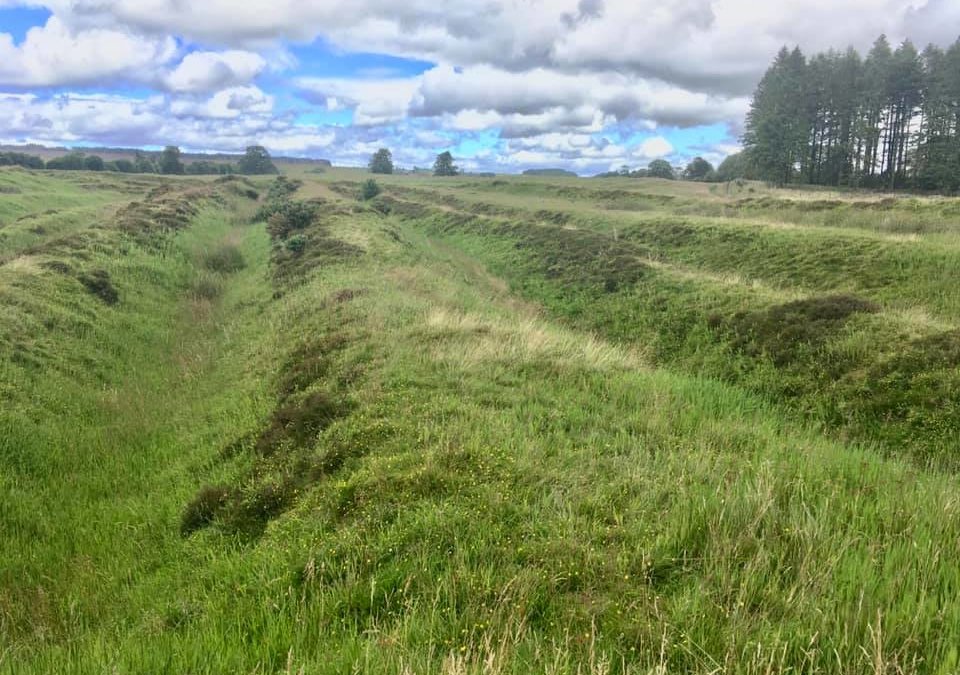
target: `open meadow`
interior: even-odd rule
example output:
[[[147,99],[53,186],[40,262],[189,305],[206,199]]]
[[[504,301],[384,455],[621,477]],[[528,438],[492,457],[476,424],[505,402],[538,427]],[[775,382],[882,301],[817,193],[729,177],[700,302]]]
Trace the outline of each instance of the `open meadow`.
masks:
[[[401,674],[960,673],[960,283],[960,199],[630,178],[376,176],[381,194],[361,201],[365,171],[291,165],[281,177],[180,177],[0,169],[0,673],[396,673]]]

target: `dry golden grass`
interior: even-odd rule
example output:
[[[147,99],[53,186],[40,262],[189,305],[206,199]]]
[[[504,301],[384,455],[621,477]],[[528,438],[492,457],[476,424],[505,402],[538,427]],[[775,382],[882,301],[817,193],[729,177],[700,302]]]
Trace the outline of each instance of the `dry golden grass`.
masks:
[[[593,336],[586,336],[562,329],[544,320],[530,317],[494,319],[487,315],[464,313],[440,307],[430,312],[425,321],[428,335],[433,338],[443,338],[432,349],[435,358],[463,369],[481,368],[492,363],[515,364],[547,360],[562,366],[579,366],[598,370],[641,369],[646,367],[645,361],[637,351],[615,347]]]

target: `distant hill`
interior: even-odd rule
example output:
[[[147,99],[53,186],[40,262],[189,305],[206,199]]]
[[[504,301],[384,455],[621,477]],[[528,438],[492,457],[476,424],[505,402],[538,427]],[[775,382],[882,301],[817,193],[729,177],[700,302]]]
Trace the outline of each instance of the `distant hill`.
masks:
[[[522,175],[529,176],[569,177],[578,177],[578,174],[567,170],[556,168],[547,168],[543,169],[531,169],[524,171]]]
[[[157,151],[150,151],[127,148],[112,148],[106,147],[76,148],[50,147],[34,144],[23,145],[0,145],[0,152],[18,152],[38,156],[46,161],[58,157],[74,152],[81,152],[87,155],[98,155],[106,161],[114,161],[120,159],[131,159],[138,152],[149,157],[159,157],[161,153]],[[229,162],[237,161],[243,153],[232,154],[228,153],[207,154],[201,153],[181,153],[181,160],[187,163],[198,161]],[[272,156],[274,162],[320,166],[327,168],[333,167],[329,160],[278,156]]]

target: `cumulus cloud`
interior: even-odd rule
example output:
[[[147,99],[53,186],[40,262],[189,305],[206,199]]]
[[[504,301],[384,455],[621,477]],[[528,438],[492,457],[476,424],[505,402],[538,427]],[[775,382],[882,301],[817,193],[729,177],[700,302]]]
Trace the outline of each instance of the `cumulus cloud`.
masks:
[[[299,78],[297,85],[306,99],[330,110],[337,110],[349,107],[354,109],[354,123],[362,125],[382,124],[401,120],[406,116],[411,100],[419,82],[419,78],[401,79],[363,79],[359,80],[327,78]]]
[[[411,106],[411,114],[429,116],[466,110],[491,111],[503,115],[535,116],[559,109],[588,118],[585,125],[591,124],[598,114],[620,120],[652,120],[660,124],[682,126],[713,123],[743,114],[748,106],[748,99],[744,97],[727,98],[683,89],[666,83],[615,72],[585,73],[575,74],[541,68],[520,72],[513,72],[486,66],[457,69],[447,66],[439,66],[422,75]]]
[[[207,99],[202,100],[182,99],[173,100],[169,106],[170,112],[180,117],[192,117],[223,120],[238,118],[245,114],[253,114],[264,115],[272,112],[275,99],[254,86],[235,87],[219,91]]]
[[[185,3],[180,0],[46,0],[41,2],[74,26],[126,26],[146,34],[175,35],[223,45],[263,45],[279,40],[308,41],[320,36],[347,50],[375,51],[465,66],[485,64],[509,70],[556,68],[572,72],[616,70],[667,81],[682,87],[704,87],[733,96],[746,93],[781,44],[798,43],[817,49],[853,45],[864,47],[882,31],[897,40],[909,32],[917,43],[955,38],[945,34],[956,14],[952,0],[883,0],[878,7],[878,0],[782,0],[776,3],[757,3],[752,0],[533,0],[524,3],[513,0],[448,0],[440,5],[433,0],[331,0],[305,3],[294,0],[207,0],[202,3]]]
[[[130,138],[143,129],[144,138],[189,139],[216,149],[233,148],[259,134],[292,154],[322,152],[357,164],[379,144],[389,144],[403,161],[424,164],[435,149],[482,137],[470,167],[566,164],[583,172],[644,163],[655,157],[683,158],[690,148],[674,149],[664,128],[727,125],[728,138],[701,151],[716,160],[733,147],[752,90],[779,46],[799,44],[807,51],[854,46],[864,49],[883,31],[894,42],[908,36],[918,43],[954,41],[960,16],[956,0],[781,0],[773,4],[745,0],[651,0],[373,0],[204,0],[0,0],[0,6],[45,6],[54,13],[46,25],[31,30],[20,44],[0,33],[0,84],[21,89],[129,81],[145,82],[160,94],[152,99],[80,101],[79,94],[59,100],[62,116],[50,109],[56,99],[2,99],[17,122],[0,123],[0,132],[31,127],[43,137],[83,138],[83,133],[106,135],[83,111],[84,104],[115,120]],[[276,64],[292,67],[283,50],[291,42],[307,44],[318,38],[337,49],[418,58],[434,64],[420,76],[393,78],[373,70],[358,78],[292,77],[292,86],[308,104],[329,111],[351,111],[353,123],[348,129],[295,124],[270,93],[264,74]],[[205,44],[204,52],[181,53],[190,44]]]
[[[248,84],[264,71],[267,65],[266,60],[258,54],[246,51],[231,50],[223,52],[196,52],[188,54],[175,69],[165,76],[164,81],[169,89],[176,92],[208,92]]]
[[[145,38],[110,28],[93,28],[75,32],[56,16],[52,16],[44,26],[30,29],[22,43],[17,45],[10,34],[0,32],[0,85],[31,87],[90,83],[112,78],[141,77],[155,72],[176,55],[176,42],[171,36]]]
[[[668,140],[660,136],[646,138],[639,142],[619,143],[602,136],[591,134],[550,132],[536,136],[510,140],[500,150],[496,163],[519,168],[530,166],[542,168],[564,166],[583,173],[595,173],[617,169],[624,165],[634,168],[645,166],[654,159],[666,158],[674,154],[674,148]]]
[[[254,143],[262,143],[274,151],[308,153],[322,151],[334,140],[330,131],[318,127],[299,125],[271,114],[273,100],[254,87],[220,91],[209,99],[200,101],[174,99],[159,95],[145,98],[69,93],[50,96],[0,94],[0,138],[7,142],[36,142],[48,144],[83,142],[111,146],[143,146],[177,144],[189,149],[237,152]]]
[[[674,148],[672,144],[663,137],[658,136],[644,140],[639,147],[639,153],[641,157],[654,159],[666,157],[674,152]]]
[[[746,97],[727,98],[680,89],[667,84],[617,73],[587,73],[578,75],[539,68],[523,72],[513,72],[486,66],[459,68],[441,65],[413,78],[377,80],[357,80],[302,78],[297,83],[307,99],[330,110],[353,108],[357,124],[381,124],[411,117],[444,119],[450,128],[462,130],[501,129],[505,137],[534,135],[548,131],[598,131],[608,123],[631,120],[643,126],[667,125],[680,127],[723,122],[744,114],[749,104]]]

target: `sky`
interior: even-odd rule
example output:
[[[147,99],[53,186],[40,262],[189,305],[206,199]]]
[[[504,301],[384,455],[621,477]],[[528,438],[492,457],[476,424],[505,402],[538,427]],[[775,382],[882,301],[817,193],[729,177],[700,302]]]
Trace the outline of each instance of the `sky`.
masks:
[[[389,147],[401,167],[430,166],[436,154],[449,149],[466,170],[517,172],[531,168],[563,168],[587,175],[626,166],[637,169],[660,157],[679,165],[698,154],[715,163],[736,150],[751,92],[781,45],[799,45],[808,53],[852,45],[864,51],[883,32],[894,44],[908,37],[919,45],[952,43],[960,33],[960,2],[953,0],[420,0],[0,0],[0,143],[154,148],[172,144],[192,152],[241,152],[249,144],[263,144],[275,155],[327,158],[340,165],[363,165],[378,147]]]

